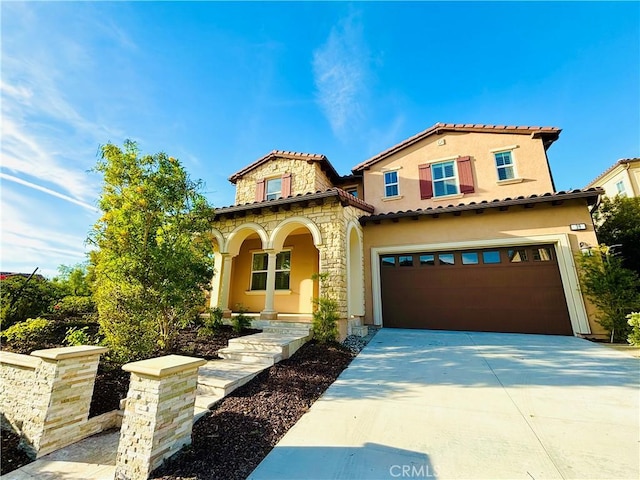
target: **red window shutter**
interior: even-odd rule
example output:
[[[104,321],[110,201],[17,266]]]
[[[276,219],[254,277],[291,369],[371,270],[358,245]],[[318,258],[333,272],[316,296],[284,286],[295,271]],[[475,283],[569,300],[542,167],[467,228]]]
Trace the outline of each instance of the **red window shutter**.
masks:
[[[457,160],[459,179],[460,189],[460,193],[466,194],[467,193],[472,193],[475,191],[474,186],[473,175],[472,170],[471,157],[468,156],[464,157],[459,157]]]
[[[291,181],[292,183],[291,173],[286,173],[282,175],[281,194],[281,196],[284,198],[291,196]]]
[[[433,197],[433,189],[432,178],[431,165],[427,164],[419,165],[419,179],[421,199],[428,199]]]
[[[257,181],[256,186],[256,201],[259,202],[264,201],[265,197],[265,179],[261,179]]]

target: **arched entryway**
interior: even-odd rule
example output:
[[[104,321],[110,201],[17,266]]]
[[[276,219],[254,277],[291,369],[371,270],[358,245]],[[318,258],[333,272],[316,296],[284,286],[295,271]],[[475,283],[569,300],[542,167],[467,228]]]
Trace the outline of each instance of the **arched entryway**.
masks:
[[[364,273],[362,233],[360,227],[356,223],[352,222],[348,225],[347,234],[347,292],[348,318],[364,317]]]

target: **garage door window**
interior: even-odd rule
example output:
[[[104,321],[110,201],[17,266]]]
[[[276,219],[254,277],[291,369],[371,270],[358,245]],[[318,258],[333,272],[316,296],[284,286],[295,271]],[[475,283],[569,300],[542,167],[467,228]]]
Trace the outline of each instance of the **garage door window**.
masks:
[[[435,256],[432,254],[423,254],[419,256],[420,265],[423,266],[427,265],[430,266],[434,266],[435,264]]]
[[[382,266],[385,267],[395,267],[395,257],[393,256],[383,256],[381,259]]]
[[[479,260],[478,253],[474,252],[463,252],[462,255],[462,264],[467,265],[474,265],[479,263]]]
[[[482,252],[483,259],[483,263],[486,264],[496,264],[501,262],[500,257],[500,252],[498,251],[486,251]]]
[[[455,264],[455,260],[454,255],[453,253],[444,253],[438,255],[439,261],[439,265],[453,265]]]
[[[533,260],[536,261],[550,261],[552,260],[552,256],[551,249],[549,248],[544,247],[542,248],[537,248],[533,249]]]
[[[523,249],[519,249],[515,250],[510,249],[509,251],[508,249],[508,255],[510,263],[515,263],[524,262],[528,261],[527,251]]]
[[[398,257],[398,262],[400,267],[407,266],[413,266],[413,256],[402,256],[402,255]]]

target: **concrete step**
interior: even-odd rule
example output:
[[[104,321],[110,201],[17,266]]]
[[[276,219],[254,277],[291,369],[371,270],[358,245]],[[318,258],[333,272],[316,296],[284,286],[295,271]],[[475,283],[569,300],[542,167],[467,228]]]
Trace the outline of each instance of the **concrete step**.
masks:
[[[199,369],[197,395],[220,396],[221,398],[227,395],[237,388],[243,385],[252,379],[267,367],[266,365],[249,364],[241,362],[226,360],[214,360],[208,362]]]
[[[311,331],[311,327],[307,328],[295,327],[279,327],[267,326],[262,329],[263,333],[279,334],[284,335],[292,335],[303,336],[312,335]]]
[[[224,359],[242,363],[253,364],[260,364],[266,367],[272,366],[283,359],[282,353],[266,352],[254,350],[239,350],[231,348],[224,348],[219,350],[218,351],[218,355]]]
[[[294,344],[302,340],[303,342],[309,339],[309,335],[306,331],[295,334],[282,334],[270,332],[261,333],[230,339],[228,345],[228,349],[247,350],[252,350],[279,353],[285,353],[289,345]]]

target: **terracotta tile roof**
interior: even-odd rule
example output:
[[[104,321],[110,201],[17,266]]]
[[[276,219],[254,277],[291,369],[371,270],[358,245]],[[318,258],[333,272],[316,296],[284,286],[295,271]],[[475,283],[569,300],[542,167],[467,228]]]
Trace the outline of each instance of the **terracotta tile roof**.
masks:
[[[337,197],[343,205],[350,205],[369,213],[374,212],[374,207],[359,199],[339,188],[334,187],[327,190],[289,196],[289,197],[242,204],[219,208],[214,209],[214,216],[216,220],[219,215],[233,214],[250,210],[284,206],[316,200],[328,198]]]
[[[590,187],[603,178],[608,174],[614,170],[618,166],[632,163],[640,161],[640,157],[635,157],[633,158],[628,158],[619,160],[588,184],[588,187]]]
[[[230,176],[228,180],[232,183],[236,184],[236,181],[247,173],[261,165],[273,159],[278,158],[309,161],[315,161],[320,162],[323,169],[327,174],[331,180],[335,181],[340,178],[340,176],[325,155],[281,150],[274,150]]]
[[[461,203],[457,205],[452,205],[435,207],[431,207],[424,209],[391,212],[360,217],[360,223],[364,225],[371,222],[379,222],[380,220],[395,219],[406,217],[413,217],[478,210],[482,210],[490,208],[504,208],[519,205],[532,205],[538,203],[545,203],[584,198],[588,201],[590,205],[595,203],[600,195],[605,192],[599,188],[589,188],[591,189],[579,190],[561,191],[553,193],[547,193],[539,195],[521,196],[514,198],[497,199],[492,201],[471,202],[467,204]]]
[[[554,127],[490,125],[482,124],[466,124],[436,123],[435,125],[405,140],[359,164],[351,170],[355,172],[361,171],[399,151],[420,141],[432,135],[441,134],[447,132],[470,132],[491,133],[522,134],[533,135],[535,139],[538,137],[543,138],[546,148],[558,138],[561,131],[561,129]]]

